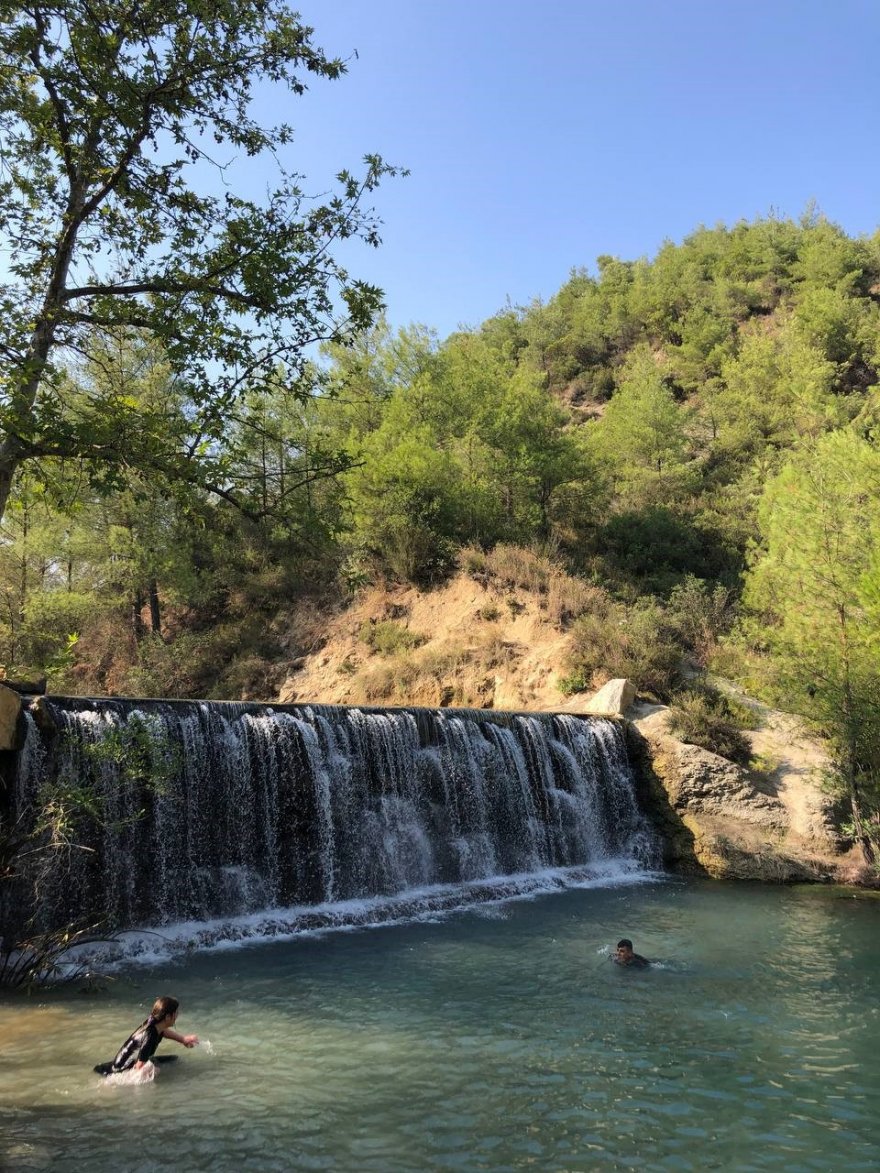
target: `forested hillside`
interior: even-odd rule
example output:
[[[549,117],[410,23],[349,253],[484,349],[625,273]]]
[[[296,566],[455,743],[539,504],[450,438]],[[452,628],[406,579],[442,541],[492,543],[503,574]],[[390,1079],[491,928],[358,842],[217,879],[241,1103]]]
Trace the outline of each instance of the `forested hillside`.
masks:
[[[48,456],[23,465],[3,520],[1,656],[9,677],[48,674],[53,691],[264,698],[275,696],[290,663],[320,642],[323,617],[362,589],[390,582],[437,585],[460,566],[473,574],[509,576],[541,595],[554,582],[553,623],[568,636],[560,671],[570,692],[623,672],[663,700],[681,696],[683,664],[713,666],[816,720],[834,742],[859,833],[872,829],[880,759],[880,237],[853,239],[818,215],[698,229],[680,245],[668,243],[650,261],[599,257],[595,272],[577,269],[549,303],[507,308],[478,327],[440,340],[424,325],[393,332],[382,323],[327,348],[295,375],[282,367],[229,403],[210,478],[180,475],[194,444],[192,405],[155,342],[122,329],[64,372],[56,407],[61,424],[100,426],[91,405],[109,402],[128,409],[138,459],[102,478],[88,462]],[[709,708],[717,702],[692,694],[682,702]]]

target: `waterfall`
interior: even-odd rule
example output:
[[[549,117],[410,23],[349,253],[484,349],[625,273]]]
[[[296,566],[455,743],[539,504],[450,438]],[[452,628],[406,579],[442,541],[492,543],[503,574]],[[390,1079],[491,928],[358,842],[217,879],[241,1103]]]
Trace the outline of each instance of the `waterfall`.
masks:
[[[27,739],[19,757],[12,802],[19,813],[35,808],[46,783],[74,785],[89,795],[95,810],[78,825],[76,847],[50,854],[41,865],[39,927],[98,920],[115,928],[206,922],[292,907],[314,909],[379,898],[390,900],[561,869],[618,865],[635,870],[655,863],[654,838],[638,805],[621,726],[612,721],[564,715],[409,709],[381,710],[319,706],[273,707],[228,703],[54,699],[41,701],[40,725],[27,713]]]

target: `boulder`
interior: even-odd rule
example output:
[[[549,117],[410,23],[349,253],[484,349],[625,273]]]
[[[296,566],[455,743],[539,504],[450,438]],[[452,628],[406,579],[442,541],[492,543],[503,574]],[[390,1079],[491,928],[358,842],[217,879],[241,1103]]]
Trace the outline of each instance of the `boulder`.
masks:
[[[0,683],[0,750],[14,750],[17,746],[16,732],[22,704],[20,694]]]
[[[38,697],[29,705],[29,711],[31,716],[39,729],[46,733],[55,734],[59,732],[59,727],[51,710],[47,705],[44,697]]]
[[[694,815],[725,816],[764,827],[770,833],[785,829],[788,821],[785,807],[777,797],[759,788],[755,780],[746,769],[710,751],[668,738],[660,764],[667,792],[674,808]]]
[[[616,716],[622,716],[635,700],[637,693],[635,685],[627,679],[614,679],[602,686],[590,699],[584,707],[584,712],[597,715]]]

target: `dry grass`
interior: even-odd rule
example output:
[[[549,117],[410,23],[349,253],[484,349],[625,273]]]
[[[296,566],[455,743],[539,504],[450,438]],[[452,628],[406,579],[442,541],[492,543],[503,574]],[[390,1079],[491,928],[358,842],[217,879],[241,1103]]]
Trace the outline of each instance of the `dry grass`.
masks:
[[[512,671],[520,654],[516,646],[501,639],[497,633],[488,632],[472,646],[450,642],[416,652],[397,655],[374,667],[369,667],[352,678],[351,700],[355,703],[379,703],[414,704],[438,707],[457,705],[472,707],[491,706],[494,693],[496,670]]]
[[[484,585],[505,593],[520,589],[532,596],[554,626],[563,629],[580,616],[604,607],[608,597],[602,589],[570,574],[550,555],[540,550],[500,543],[488,553],[474,547],[465,548],[460,557],[461,569]],[[483,618],[498,618],[498,613],[488,604],[480,613]],[[523,606],[519,601],[509,596],[506,601],[513,614]]]
[[[602,613],[607,609],[608,597],[605,591],[584,581],[557,569],[552,575],[548,584],[546,608],[548,616],[555,626],[564,629],[575,620],[588,613]]]
[[[488,575],[503,586],[509,588],[519,588],[537,594],[542,594],[546,592],[549,580],[555,568],[553,564],[547,556],[527,548],[504,544],[500,544],[486,555]]]

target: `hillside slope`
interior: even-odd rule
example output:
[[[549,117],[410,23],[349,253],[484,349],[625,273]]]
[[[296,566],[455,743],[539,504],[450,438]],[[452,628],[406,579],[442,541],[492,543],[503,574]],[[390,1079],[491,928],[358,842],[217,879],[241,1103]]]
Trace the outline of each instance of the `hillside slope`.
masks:
[[[440,587],[427,591],[403,584],[364,592],[344,611],[329,620],[321,648],[298,661],[280,689],[279,700],[286,703],[315,701],[327,703],[448,705],[505,709],[544,709],[576,711],[583,707],[586,696],[566,697],[558,688],[569,637],[556,621],[547,596],[483,583],[462,572]]]

